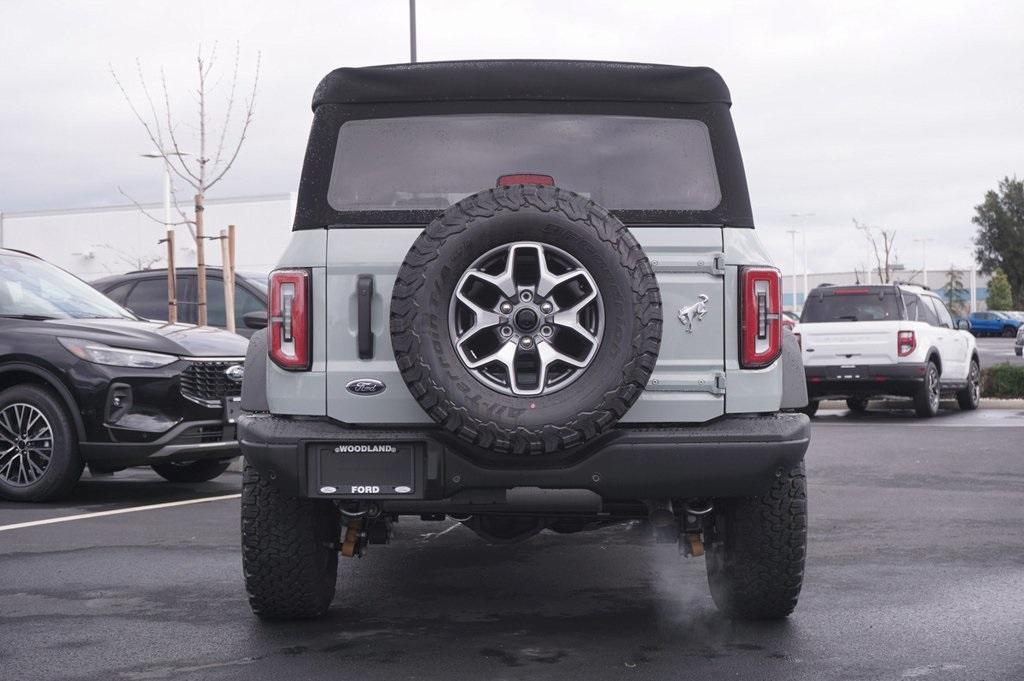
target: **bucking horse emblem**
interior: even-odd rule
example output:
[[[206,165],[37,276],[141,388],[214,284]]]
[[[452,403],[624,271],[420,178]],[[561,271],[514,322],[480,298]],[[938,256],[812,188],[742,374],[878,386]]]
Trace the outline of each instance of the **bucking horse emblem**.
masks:
[[[687,333],[693,333],[693,321],[702,321],[708,310],[706,304],[709,299],[707,295],[699,293],[697,303],[680,309],[678,316]]]

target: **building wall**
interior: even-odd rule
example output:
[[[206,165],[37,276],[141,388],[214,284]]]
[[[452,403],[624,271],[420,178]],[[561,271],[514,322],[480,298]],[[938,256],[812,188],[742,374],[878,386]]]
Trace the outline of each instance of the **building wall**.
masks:
[[[0,246],[31,252],[87,280],[151,266],[166,267],[166,246],[158,241],[165,237],[166,227],[144,216],[134,205],[99,208],[7,213],[0,218]],[[295,194],[275,195],[207,200],[204,221],[206,236],[216,236],[230,224],[236,225],[236,266],[244,270],[270,270],[287,245],[295,209]],[[176,229],[176,265],[191,266],[195,264],[195,245],[187,226],[179,225]],[[221,265],[220,241],[206,241],[206,263],[212,265]],[[152,215],[163,217],[163,204],[145,204],[144,208]]]

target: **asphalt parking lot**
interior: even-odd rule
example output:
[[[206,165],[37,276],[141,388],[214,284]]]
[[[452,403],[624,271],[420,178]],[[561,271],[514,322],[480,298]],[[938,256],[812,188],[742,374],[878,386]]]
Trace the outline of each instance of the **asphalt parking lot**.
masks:
[[[243,596],[238,545],[238,473],[201,486],[172,485],[143,470],[84,480],[71,500],[59,505],[0,505],[0,677],[7,679],[504,679],[672,679],[1024,679],[1024,412],[1004,409],[962,413],[952,409],[927,422],[902,413],[818,412],[808,462],[811,526],[805,589],[796,613],[783,623],[735,624],[717,616],[706,590],[702,559],[683,559],[669,546],[652,544],[640,526],[569,536],[545,534],[517,547],[488,546],[458,524],[404,521],[396,526],[397,542],[343,564],[338,596],[329,617],[318,622],[266,624],[252,617]],[[199,498],[215,500],[13,529],[12,524]]]
[[[1008,362],[1017,364],[1024,363],[1024,358],[1019,357],[1015,354],[1014,347],[1015,339],[1009,338],[977,338],[976,341],[982,367],[988,367],[998,363]]]

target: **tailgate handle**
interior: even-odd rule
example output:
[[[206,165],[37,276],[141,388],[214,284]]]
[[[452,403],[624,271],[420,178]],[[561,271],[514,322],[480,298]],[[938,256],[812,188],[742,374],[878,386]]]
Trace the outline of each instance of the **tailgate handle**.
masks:
[[[374,285],[373,274],[360,274],[357,279],[357,312],[358,330],[357,334],[358,354],[359,359],[372,359],[374,355],[374,335],[372,327],[371,309],[374,291]]]

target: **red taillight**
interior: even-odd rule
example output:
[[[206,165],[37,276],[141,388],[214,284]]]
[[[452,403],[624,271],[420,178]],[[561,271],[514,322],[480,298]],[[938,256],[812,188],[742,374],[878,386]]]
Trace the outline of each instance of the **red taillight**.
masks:
[[[905,357],[911,355],[916,349],[916,339],[915,332],[910,330],[898,331],[898,357]]]
[[[862,295],[870,293],[870,289],[864,288],[837,288],[833,290],[834,295]]]
[[[270,275],[270,287],[268,339],[269,357],[279,366],[288,370],[298,371],[310,369],[310,357],[309,272],[302,270],[277,270]]]
[[[500,176],[497,181],[497,186],[504,187],[520,184],[529,184],[549,186],[554,185],[554,180],[552,176],[541,174],[509,174]]]
[[[740,269],[740,299],[741,311],[740,318],[741,368],[758,368],[767,366],[777,360],[781,353],[781,315],[782,311],[780,275],[777,270],[769,268],[753,268],[749,267]]]

